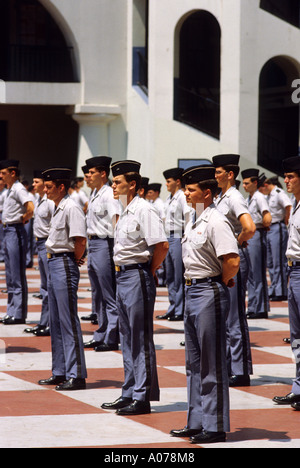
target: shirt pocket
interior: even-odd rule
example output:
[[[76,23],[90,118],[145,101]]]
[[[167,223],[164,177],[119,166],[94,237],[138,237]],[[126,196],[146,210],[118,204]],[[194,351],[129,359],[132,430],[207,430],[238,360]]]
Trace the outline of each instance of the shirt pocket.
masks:
[[[194,230],[192,230],[189,236],[188,240],[189,248],[193,250],[200,250],[206,242],[207,240],[207,229],[205,228],[204,230],[200,230],[197,226]]]

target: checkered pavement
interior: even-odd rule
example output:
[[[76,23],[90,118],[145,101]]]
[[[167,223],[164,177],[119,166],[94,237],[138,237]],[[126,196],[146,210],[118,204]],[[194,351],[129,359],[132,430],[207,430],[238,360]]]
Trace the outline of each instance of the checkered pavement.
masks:
[[[184,348],[179,343],[184,340],[183,322],[156,321],[155,316],[166,311],[168,306],[168,297],[166,288],[158,288],[154,317],[155,340],[161,396],[160,402],[153,402],[151,414],[132,417],[123,417],[101,409],[101,403],[112,401],[120,396],[123,380],[122,351],[97,353],[93,350],[85,350],[88,374],[86,391],[58,392],[52,387],[40,387],[37,380],[51,376],[51,351],[50,338],[24,334],[24,325],[0,326],[0,448],[50,448],[61,447],[70,448],[93,447],[110,449],[127,448],[171,449],[194,450],[200,446],[191,445],[187,439],[172,438],[169,434],[170,429],[184,427],[186,423],[186,388]],[[283,339],[289,335],[287,302],[272,304],[269,319],[249,320],[254,370],[250,387],[230,389],[231,409],[231,431],[228,435],[226,443],[213,444],[204,447],[237,448],[289,448],[300,447],[300,414],[289,407],[276,406],[272,401],[273,395],[284,395],[289,393],[295,372],[295,365],[290,346],[284,344]],[[42,302],[32,295],[39,291],[40,280],[35,257],[34,267],[27,270],[29,293],[29,309],[27,325],[38,323]],[[81,276],[78,297],[79,316],[91,313],[91,296],[86,265],[81,268]],[[96,325],[81,321],[84,341],[91,340]],[[5,315],[7,295],[0,292],[0,316]],[[0,267],[0,290],[6,289],[4,263]]]

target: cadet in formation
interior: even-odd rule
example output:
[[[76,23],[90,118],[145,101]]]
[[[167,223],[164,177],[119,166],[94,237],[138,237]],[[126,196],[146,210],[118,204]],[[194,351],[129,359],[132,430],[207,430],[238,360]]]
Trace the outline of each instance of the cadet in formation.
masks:
[[[223,213],[234,228],[235,235],[238,241],[240,261],[240,268],[234,280],[235,284],[230,290],[231,305],[227,320],[228,348],[227,354],[228,362],[228,368],[230,379],[230,386],[246,386],[250,385],[250,376],[253,372],[249,331],[246,313],[246,298],[247,284],[250,266],[250,262],[248,250],[248,242],[254,235],[256,228],[248,209],[247,204],[243,196],[236,188],[236,184],[235,180],[239,173],[239,162],[240,156],[233,154],[225,154],[212,157],[216,171],[215,176],[221,191],[215,202],[218,209]]]
[[[247,319],[264,318],[268,318],[268,313],[270,309],[269,297],[267,279],[267,232],[270,227],[272,219],[267,201],[264,195],[258,191],[258,186],[259,170],[255,169],[248,169],[241,172],[243,180],[243,186],[245,190],[249,195],[247,202],[249,212],[256,226],[256,231],[254,235],[248,242],[248,247],[251,267],[248,279],[248,310]]]
[[[35,237],[37,249],[39,270],[41,283],[40,287],[40,291],[42,298],[42,307],[40,321],[35,327],[30,327],[23,330],[27,333],[33,333],[37,336],[46,336],[50,335],[49,312],[48,289],[47,281],[48,275],[48,263],[46,245],[45,246],[49,234],[51,218],[54,212],[55,206],[53,201],[48,199],[47,195],[44,192],[44,177],[41,170],[35,170],[33,176],[33,185],[35,193],[38,197],[37,203],[34,214],[33,233]]]
[[[4,231],[4,256],[8,297],[7,306],[7,315],[0,320],[4,325],[20,324],[24,324],[27,318],[28,290],[26,275],[26,265],[27,235],[24,225],[32,218],[34,211],[34,205],[31,200],[31,196],[23,185],[19,180],[20,175],[19,164],[19,160],[6,160],[1,162],[1,175],[4,182],[8,189],[5,198],[3,206],[2,220]]]
[[[184,326],[185,332],[188,403],[187,425],[182,429],[170,431],[173,437],[189,437],[192,443],[202,444],[225,441],[227,433],[230,429],[229,406],[229,386],[226,355],[226,318],[229,311],[230,301],[228,286],[233,286],[233,280],[239,269],[239,252],[236,238],[229,222],[221,212],[216,209],[213,200],[218,190],[214,167],[203,167],[188,169],[184,174],[186,185],[185,195],[195,211],[194,219],[189,222],[182,240],[183,258],[185,269],[186,296]]]
[[[165,170],[163,174],[166,180],[167,191],[171,192],[166,202],[165,217],[165,228],[169,244],[169,251],[165,260],[166,282],[168,290],[170,305],[167,312],[165,314],[157,316],[158,319],[166,319],[173,321],[182,320],[184,312],[184,271],[182,259],[182,252],[181,241],[185,227],[190,218],[191,211],[187,204],[182,187],[182,179],[183,169],[177,168]]]
[[[287,270],[287,260],[285,255],[288,237],[287,227],[289,220],[292,204],[290,199],[284,190],[276,185],[278,182],[278,178],[270,178],[265,180],[263,186],[260,190],[266,196],[272,218],[270,229],[267,233],[268,259],[270,262],[268,266],[271,282],[269,290],[269,297],[271,301],[280,301],[287,300],[287,285],[288,281]]]
[[[82,333],[77,312],[77,295],[79,280],[79,266],[82,264],[86,246],[86,234],[85,217],[82,209],[68,196],[71,174],[71,170],[66,168],[52,168],[43,172],[45,183],[45,192],[48,198],[54,202],[55,208],[46,244],[49,271],[48,282],[48,291],[50,315],[50,328],[52,352],[52,377],[38,381],[40,385],[56,385],[57,391],[84,389],[86,385],[85,381],[87,374]]]
[[[93,190],[92,195],[89,201],[86,220],[87,224],[88,246],[88,268],[89,276],[93,293],[94,307],[93,312],[97,314],[98,329],[94,333],[93,339],[85,344],[85,348],[93,348],[97,351],[109,351],[118,349],[119,337],[118,311],[116,301],[116,292],[115,269],[113,260],[114,230],[116,222],[120,213],[120,206],[117,200],[114,199],[112,189],[108,184],[108,178],[110,170],[111,158],[106,156],[97,156],[87,160],[86,164],[89,169],[89,187]]]
[[[155,273],[167,254],[168,246],[162,222],[157,213],[148,202],[137,195],[141,183],[140,168],[140,163],[128,160],[113,163],[111,167],[113,178],[113,190],[115,198],[120,200],[123,206],[123,210],[119,218],[115,232],[114,256],[117,284],[117,302],[119,314],[120,334],[120,339],[123,358],[125,377],[121,397],[111,403],[102,403],[102,409],[117,410],[117,415],[127,415],[146,414],[151,412],[150,401],[159,401],[159,388],[157,372],[155,348],[153,338],[153,317],[156,292],[154,277]]]
[[[295,357],[296,367],[296,375],[290,393],[284,396],[274,396],[273,401],[279,405],[290,405],[295,409],[300,411],[300,314],[299,310],[300,298],[300,157],[296,156],[283,161],[283,168],[287,192],[294,195],[295,201],[292,211],[289,224],[289,234],[286,255],[288,261],[289,275],[288,302],[290,330],[290,340],[292,349]]]

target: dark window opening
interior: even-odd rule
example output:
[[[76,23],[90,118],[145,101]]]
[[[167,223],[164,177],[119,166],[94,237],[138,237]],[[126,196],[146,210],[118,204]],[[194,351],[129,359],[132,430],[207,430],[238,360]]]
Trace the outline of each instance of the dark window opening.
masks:
[[[261,0],[260,4],[260,8],[287,22],[299,28],[300,28],[300,0]]]
[[[137,85],[143,90],[145,94],[148,94],[148,53],[149,31],[149,0],[138,0],[135,4],[137,12],[141,19],[143,26],[143,33],[141,38],[137,41],[141,45],[133,45],[133,70],[132,81],[133,85]]]
[[[77,81],[74,70],[74,53],[73,48],[68,46],[61,31],[45,8],[36,0],[0,0],[0,9],[1,13],[0,20],[0,78],[7,81],[50,82],[72,82]]]
[[[0,123],[0,159],[1,161],[6,159],[8,158],[7,149],[7,139],[8,123],[7,121],[1,120]]]
[[[259,112],[258,158],[258,164],[263,167],[279,175],[282,175],[282,160],[288,157],[297,156],[299,149],[299,105],[293,103],[292,96],[293,89],[292,84],[293,80],[297,77],[297,70],[285,59],[277,58],[269,61],[262,70],[260,77]]]
[[[174,119],[198,129],[216,138],[220,137],[220,44],[221,34],[219,25],[216,19],[209,13],[204,11],[200,11],[191,15],[184,23],[181,29],[180,36],[179,69],[179,77],[175,78],[174,87]]]

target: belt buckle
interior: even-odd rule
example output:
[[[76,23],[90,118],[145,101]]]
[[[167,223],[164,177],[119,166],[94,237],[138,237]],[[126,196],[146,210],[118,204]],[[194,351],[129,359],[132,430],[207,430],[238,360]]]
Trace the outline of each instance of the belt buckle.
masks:
[[[52,254],[48,252],[47,253],[47,258],[50,259],[52,258]]]
[[[288,262],[288,266],[291,267],[293,266],[293,261],[289,259]]]
[[[116,272],[120,272],[121,270],[120,266],[115,265],[115,270]]]
[[[186,279],[186,284],[187,286],[191,286],[192,284],[192,280],[189,278]]]

